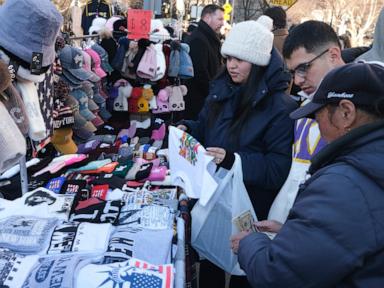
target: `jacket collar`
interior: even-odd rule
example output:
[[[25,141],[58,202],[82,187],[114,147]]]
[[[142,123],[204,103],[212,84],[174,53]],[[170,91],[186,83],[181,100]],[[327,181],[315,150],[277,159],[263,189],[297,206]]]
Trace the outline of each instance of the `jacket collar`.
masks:
[[[326,146],[318,153],[313,157],[311,161],[311,165],[309,169],[309,174],[311,175],[318,170],[323,167],[333,162],[336,158],[349,153],[349,152],[378,138],[384,138],[384,132],[382,128],[384,124],[384,120],[373,122],[354,129],[350,132],[336,140],[332,142]]]
[[[198,24],[197,30],[204,34],[208,39],[210,41],[212,41],[219,45],[221,44],[220,40],[218,36],[207,23],[202,20],[200,20]]]

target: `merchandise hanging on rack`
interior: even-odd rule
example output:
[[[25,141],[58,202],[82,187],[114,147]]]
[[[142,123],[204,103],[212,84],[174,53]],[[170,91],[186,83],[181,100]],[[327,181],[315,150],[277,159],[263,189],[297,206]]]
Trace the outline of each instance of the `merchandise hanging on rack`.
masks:
[[[105,19],[105,20],[109,18],[113,15],[112,12],[110,4],[107,1],[103,0],[88,0],[83,10],[81,24],[81,26],[85,35],[92,34],[90,30],[89,30],[93,23],[93,20],[98,17]]]
[[[40,73],[33,75],[28,65],[15,65],[14,84],[4,83],[7,98],[13,93],[11,106],[29,103],[24,115],[31,123],[13,120],[10,114],[0,111],[0,116],[6,115],[14,125],[8,130],[19,131],[20,143],[26,140],[23,134],[42,141],[33,144],[41,149],[35,149],[35,161],[25,161],[25,145],[8,145],[7,148],[23,148],[23,151],[6,151],[8,157],[17,159],[4,165],[5,174],[0,176],[0,191],[7,200],[0,201],[0,241],[0,246],[10,248],[15,257],[22,258],[17,253],[28,254],[28,261],[35,265],[24,265],[24,274],[16,273],[19,283],[25,287],[33,287],[40,272],[49,262],[53,270],[45,276],[52,280],[60,263],[67,263],[65,270],[72,276],[60,282],[73,288],[90,280],[95,286],[122,280],[96,272],[107,267],[113,271],[125,271],[124,282],[134,287],[143,287],[143,281],[150,281],[160,287],[183,287],[186,279],[184,247],[187,243],[183,240],[188,227],[178,216],[180,189],[170,185],[169,164],[167,153],[167,127],[184,108],[185,86],[181,85],[183,77],[193,77],[193,67],[188,54],[188,46],[171,41],[168,32],[156,22],[147,39],[129,40],[125,33],[115,55],[103,43],[105,31],[114,32],[121,19],[116,19],[108,28],[99,15],[91,30],[97,34],[67,37],[65,41],[62,37],[52,37],[48,51],[43,51],[42,66],[31,67]],[[1,48],[0,61],[8,64],[25,56],[8,50],[0,43]],[[9,0],[9,2],[28,3],[29,9],[37,13],[35,0]],[[9,191],[20,191],[20,177],[23,187],[23,195],[10,195]],[[30,107],[38,107],[42,115],[31,114]],[[84,245],[97,234],[99,238],[91,245]],[[9,170],[21,157],[20,170],[16,166]],[[0,258],[9,263],[8,255],[2,254]],[[14,244],[10,239],[22,234]],[[16,51],[18,46],[27,44],[15,42]],[[147,249],[157,243],[156,250]],[[1,286],[9,283],[0,281]],[[46,128],[48,122],[52,130]],[[27,242],[35,244],[28,247]],[[178,67],[169,67],[177,63]]]

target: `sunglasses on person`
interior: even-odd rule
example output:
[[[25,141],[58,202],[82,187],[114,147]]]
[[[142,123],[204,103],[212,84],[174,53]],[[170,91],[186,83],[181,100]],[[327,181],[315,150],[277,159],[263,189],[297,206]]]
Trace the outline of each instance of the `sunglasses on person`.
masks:
[[[329,48],[327,49],[315,57],[311,60],[307,62],[299,64],[295,69],[289,70],[289,71],[293,77],[296,75],[300,76],[301,77],[305,77],[309,69],[315,60],[316,60],[322,56],[329,51]]]

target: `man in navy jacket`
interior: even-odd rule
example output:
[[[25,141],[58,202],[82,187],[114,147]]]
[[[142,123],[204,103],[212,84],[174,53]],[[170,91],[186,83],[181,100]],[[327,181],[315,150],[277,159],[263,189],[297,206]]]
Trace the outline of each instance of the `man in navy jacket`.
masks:
[[[310,103],[291,113],[290,118],[315,117],[319,125],[322,136],[329,144],[313,158],[310,170],[312,176],[301,186],[295,203],[286,222],[272,241],[263,233],[254,233],[244,232],[232,237],[232,246],[234,253],[238,252],[239,262],[253,287],[383,287],[384,280],[384,163],[381,159],[384,152],[384,93],[384,67],[378,64],[355,63],[342,66],[333,70],[325,77]]]

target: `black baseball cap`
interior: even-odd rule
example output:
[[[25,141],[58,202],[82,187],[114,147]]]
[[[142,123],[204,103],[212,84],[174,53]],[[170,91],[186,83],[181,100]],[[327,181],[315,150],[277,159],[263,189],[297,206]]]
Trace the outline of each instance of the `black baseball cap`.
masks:
[[[314,113],[328,104],[336,103],[343,99],[349,100],[355,104],[365,106],[374,106],[375,100],[384,94],[384,66],[376,62],[362,62],[358,63],[350,63],[334,69],[329,72],[324,78],[320,84],[311,101],[289,114],[292,119],[306,118],[314,118]]]

